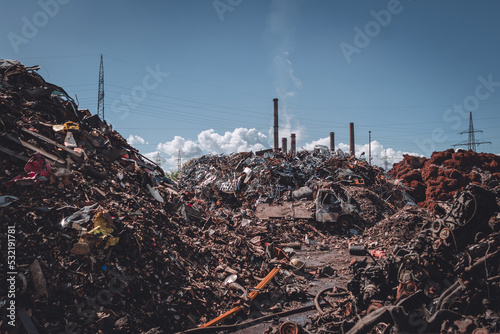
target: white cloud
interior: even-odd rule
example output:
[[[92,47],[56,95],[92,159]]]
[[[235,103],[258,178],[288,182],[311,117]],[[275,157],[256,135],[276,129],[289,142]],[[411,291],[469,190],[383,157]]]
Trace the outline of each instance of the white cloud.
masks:
[[[423,156],[417,153],[397,150],[397,151],[391,148],[384,148],[382,144],[377,141],[372,141],[371,144],[372,164],[383,167],[392,168],[392,164],[396,163],[402,160],[405,154],[416,156]],[[308,150],[312,150],[317,145],[324,145],[329,147],[330,143],[329,137],[325,137],[304,145],[304,149]],[[368,161],[369,147],[369,143],[361,145],[355,145],[355,153],[356,157],[360,157],[361,153],[365,151],[365,156]],[[335,146],[335,150],[340,149],[344,152],[349,153],[349,144],[340,143]]]
[[[399,150],[395,150],[392,148],[384,148],[380,142],[376,141],[372,141],[371,144],[372,164],[384,167],[386,164],[389,169],[392,168],[392,164],[399,162],[403,159],[403,155],[421,156],[423,155],[413,152],[403,151]],[[359,156],[363,152],[365,152],[366,159],[368,159],[369,147],[368,143],[362,145],[355,145],[356,156]],[[348,145],[345,145],[345,151],[348,151]]]
[[[167,142],[158,144],[157,148],[160,152],[165,153],[169,155],[177,157],[180,151],[182,157],[190,158],[201,155],[203,151],[199,144],[194,142],[190,140],[187,140],[179,136],[175,136],[174,140]]]
[[[299,78],[294,75],[294,71],[291,60],[288,58],[289,52],[285,52],[274,57],[275,76],[276,78],[274,83],[276,91],[278,98],[284,100],[290,97],[293,97],[298,93],[296,92],[302,88],[302,82]]]
[[[316,145],[321,145],[328,146],[329,148],[330,142],[329,136],[325,138],[322,138],[315,141],[309,142],[311,143],[306,143],[303,147],[303,149],[308,150],[313,150]]]
[[[160,163],[159,165],[166,171],[177,170],[178,166],[178,156],[174,156],[166,157],[162,155],[160,151],[155,151],[153,152],[145,153],[144,156],[145,156],[151,160],[156,163],[158,163],[158,154],[159,156]],[[182,155],[181,157],[181,163],[187,162],[187,160],[182,158]]]
[[[148,142],[146,141],[141,137],[137,135],[132,135],[132,134],[127,138],[127,142],[131,145],[144,144],[148,144]]]
[[[197,141],[188,140],[179,136],[175,136],[173,140],[163,143],[159,143],[157,147],[157,151],[144,154],[151,160],[156,161],[158,153],[163,154],[161,157],[161,165],[164,170],[177,170],[179,150],[181,154],[181,164],[182,164],[193,158],[210,153],[222,153],[229,154],[235,152],[259,151],[267,148],[268,137],[256,129],[237,128],[232,132],[228,131],[222,135],[217,133],[212,129],[206,130],[200,133],[197,137]]]
[[[181,165],[192,158],[198,157],[205,154],[212,153],[218,154],[221,153],[227,154],[238,152],[258,151],[271,147],[267,144],[268,137],[256,129],[237,128],[232,132],[226,132],[222,135],[217,133],[212,129],[206,130],[200,133],[197,137],[197,141],[187,140],[179,136],[175,136],[173,140],[168,142],[158,144],[157,151],[144,154],[148,158],[156,162],[160,153],[161,166],[166,170],[177,170],[178,162],[178,154],[181,150]],[[396,163],[402,160],[404,154],[419,156],[423,156],[413,152],[408,152],[397,150],[390,148],[384,148],[382,144],[377,141],[372,141],[371,145],[372,157],[372,164],[384,167],[391,168],[393,163]],[[291,127],[290,120],[285,118],[287,124],[284,128],[280,128],[280,136],[290,138],[290,131],[297,134],[297,141],[304,131],[299,127]],[[297,145],[298,150],[302,149],[313,150],[316,145],[323,145],[329,147],[330,141],[329,136],[307,143],[301,147]],[[364,151],[366,159],[368,159],[368,144],[355,145],[355,153],[358,158],[361,154]],[[339,143],[334,149],[340,149],[348,154],[349,151],[349,144]],[[291,145],[288,141],[288,149]]]
[[[294,70],[290,68],[288,71],[289,75],[293,82],[295,87],[296,88],[300,89],[302,86],[302,81],[293,75]],[[288,63],[291,65],[291,62]]]
[[[215,133],[213,129],[203,131],[198,136],[198,143],[203,150],[212,153],[226,153],[250,151],[258,151],[266,148],[267,144],[267,136],[263,134],[256,129],[237,128],[232,132],[226,132],[222,135]]]

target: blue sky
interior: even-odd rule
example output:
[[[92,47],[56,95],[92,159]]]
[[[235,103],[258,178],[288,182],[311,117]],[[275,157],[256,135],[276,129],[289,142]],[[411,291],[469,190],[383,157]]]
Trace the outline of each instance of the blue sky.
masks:
[[[468,112],[473,110],[474,126],[485,133],[476,133],[476,140],[493,142],[479,146],[479,151],[500,153],[500,22],[498,18],[500,2],[492,0],[478,2],[466,1],[397,0],[383,1],[272,0],[113,1],[52,0],[30,1],[3,0],[0,21],[0,58],[17,59],[27,65],[41,65],[40,74],[48,81],[61,86],[84,107],[96,113],[99,58],[103,53],[105,73],[105,119],[142,151],[154,157],[159,151],[166,166],[175,165],[179,149],[184,161],[200,154],[249,150],[272,147],[272,98],[280,98],[280,138],[296,132],[299,147],[312,148],[316,144],[328,144],[329,131],[335,131],[337,147],[346,149],[349,123],[354,121],[358,154],[367,149],[368,131],[372,131],[374,161],[380,163],[386,154],[393,163],[405,152],[429,156],[435,150],[443,150],[468,138],[457,133],[468,129]]]

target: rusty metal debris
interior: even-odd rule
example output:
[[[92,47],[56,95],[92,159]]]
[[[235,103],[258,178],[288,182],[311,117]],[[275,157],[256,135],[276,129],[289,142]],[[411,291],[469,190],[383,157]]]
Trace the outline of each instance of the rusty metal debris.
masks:
[[[351,293],[349,304],[350,315],[341,322],[330,322],[330,330],[343,331],[350,333],[363,333],[379,330],[383,323],[383,330],[391,330],[413,332],[439,332],[447,326],[463,333],[487,326],[491,332],[498,331],[498,312],[494,317],[486,316],[486,313],[492,314],[491,305],[498,304],[500,286],[489,279],[498,276],[499,272],[497,257],[500,234],[487,232],[488,220],[498,209],[494,194],[480,187],[472,185],[456,195],[446,215],[422,226],[420,233],[408,244],[395,247],[393,251],[386,256],[380,254],[380,259],[369,262],[365,259],[353,262],[350,268],[353,276],[346,286]],[[355,255],[367,255],[365,247],[351,247],[351,253]],[[436,240],[440,241],[440,247],[436,247]],[[340,309],[346,305],[339,304]],[[355,319],[361,316],[361,321]]]
[[[75,332],[132,333],[206,333],[242,331],[251,325],[253,332],[280,333],[366,333],[411,332],[482,333],[499,331],[500,273],[499,157],[460,151],[435,152],[430,159],[406,157],[388,173],[359,159],[321,148],[285,154],[271,150],[223,155],[207,155],[187,162],[177,181],[167,179],[161,168],[134,149],[111,126],[75,103],[62,88],[46,82],[37,72],[38,67],[26,67],[18,62],[0,60],[0,174],[1,178],[0,215],[2,227],[16,226],[16,245],[18,325],[33,333]],[[2,313],[6,306],[6,290],[2,285],[0,299]],[[8,271],[1,263],[2,274]]]

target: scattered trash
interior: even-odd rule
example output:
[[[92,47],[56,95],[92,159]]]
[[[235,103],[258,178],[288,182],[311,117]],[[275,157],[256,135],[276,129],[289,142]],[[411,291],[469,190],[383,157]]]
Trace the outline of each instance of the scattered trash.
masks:
[[[77,147],[77,145],[72,132],[67,132],[64,142],[64,145],[67,147],[73,148]]]
[[[4,196],[0,196],[0,207],[6,207],[8,206],[19,199],[18,197],[6,195],[2,195]]]
[[[23,172],[19,175],[10,181],[5,183],[4,184],[8,187],[16,184],[21,186],[36,185],[40,182],[47,181],[49,176],[51,172],[51,165],[37,152],[31,157],[25,166]]]
[[[164,203],[164,200],[160,194],[157,188],[155,188],[151,187],[148,183],[147,188],[151,194],[158,202],[163,203]]]
[[[98,207],[97,203],[90,206],[86,206],[74,213],[68,217],[62,219],[60,223],[61,227],[65,228],[69,226],[77,230],[87,230],[80,225],[90,222],[91,217],[90,211],[94,210]]]

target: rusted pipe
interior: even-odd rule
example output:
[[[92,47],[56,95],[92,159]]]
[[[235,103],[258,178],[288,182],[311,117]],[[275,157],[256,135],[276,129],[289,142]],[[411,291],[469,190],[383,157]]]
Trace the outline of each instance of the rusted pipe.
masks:
[[[498,250],[494,252],[486,255],[480,258],[472,265],[466,268],[465,267],[465,272],[468,273],[476,269],[481,266],[483,266],[485,261],[493,259],[499,256],[500,254],[500,250]]]
[[[460,283],[454,290],[445,297],[440,300],[442,304],[438,304],[439,308],[438,310],[446,309],[448,305],[452,303],[452,302],[456,297],[459,294],[464,290],[466,289],[466,282],[462,283]]]
[[[461,283],[457,280],[441,294],[436,304],[435,303],[436,307],[435,309],[437,310],[441,309],[441,305],[442,305],[444,299],[454,291],[460,284]]]
[[[210,333],[214,333],[222,331],[226,331],[230,332],[238,330],[258,324],[264,321],[287,316],[308,311],[315,309],[315,305],[308,305],[296,309],[288,310],[263,316],[259,318],[252,319],[244,322],[231,325],[226,325],[206,327],[202,328],[200,327],[187,330],[176,333],[179,334]],[[329,303],[324,302],[319,305],[325,306]]]

